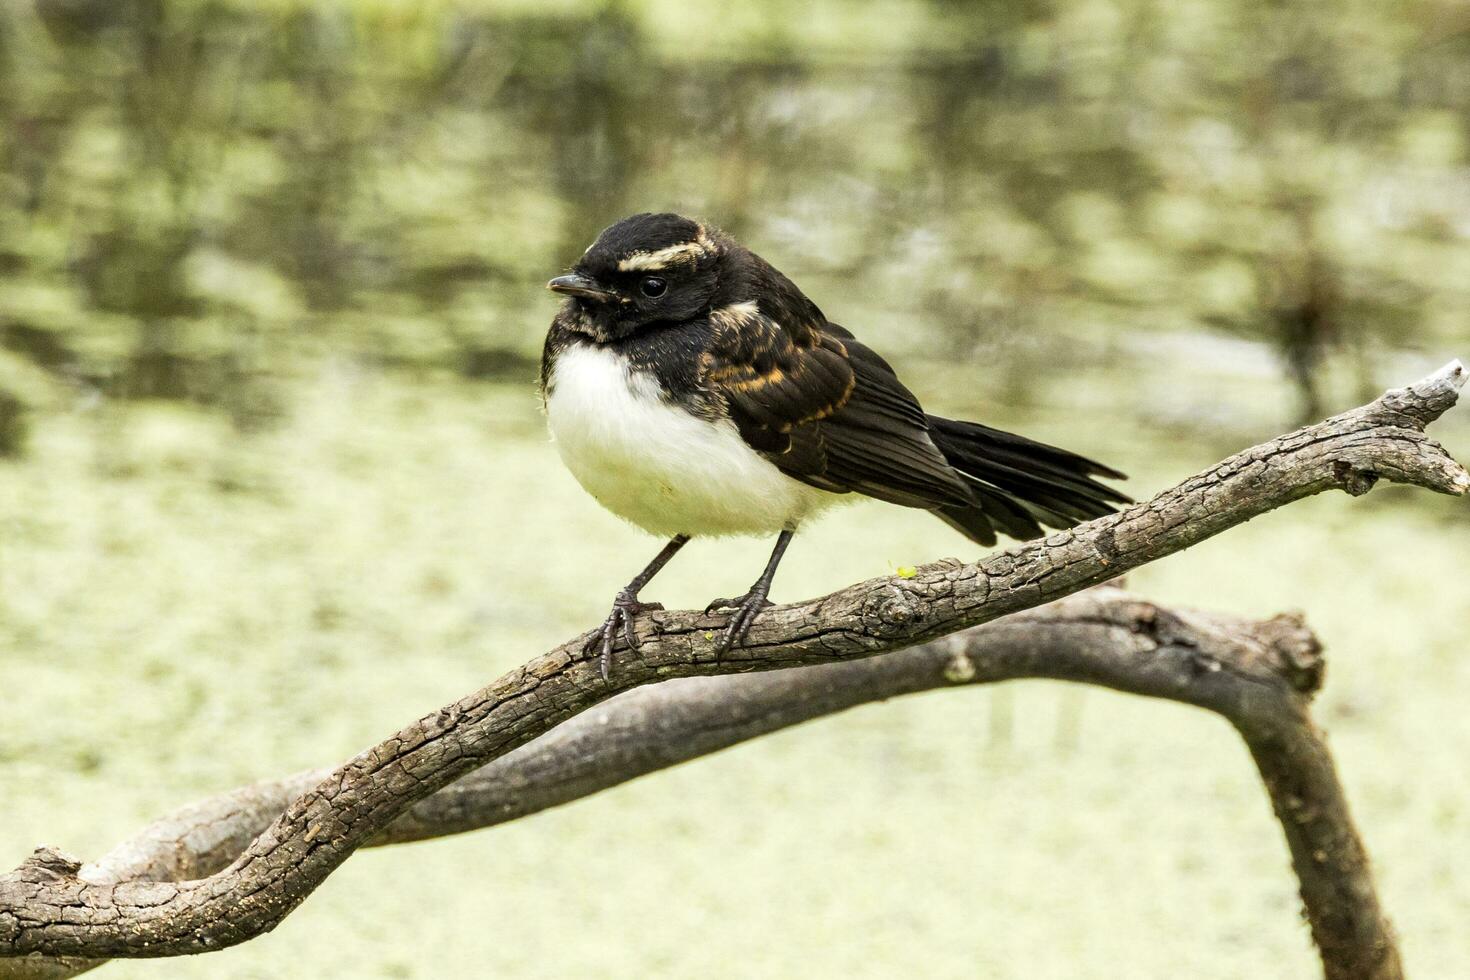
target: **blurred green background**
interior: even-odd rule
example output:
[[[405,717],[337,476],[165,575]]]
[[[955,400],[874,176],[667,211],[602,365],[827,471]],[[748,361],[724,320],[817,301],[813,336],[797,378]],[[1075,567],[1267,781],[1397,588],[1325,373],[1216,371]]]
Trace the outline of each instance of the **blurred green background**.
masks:
[[[338,760],[600,619],[613,592],[657,547],[585,498],[547,445],[532,379],[552,300],[542,289],[608,222],[635,210],[683,209],[734,231],[891,360],[933,411],[1011,427],[1119,465],[1143,497],[1234,450],[1417,377],[1470,346],[1470,10],[1464,3],[1075,0],[747,3],[338,0],[0,0],[0,866],[46,842],[92,857],[170,807],[250,781]],[[1245,753],[1221,722],[1189,709],[1052,683],[921,696],[810,725],[492,832],[357,855],[272,935],[208,958],[110,965],[116,977],[1306,977],[1316,970],[1280,837]],[[1470,960],[1470,791],[1464,503],[1390,487],[1357,501],[1336,494],[1292,506],[1133,576],[1147,596],[1252,615],[1301,607],[1330,645],[1322,711],[1414,976],[1458,977]],[[867,502],[836,513],[800,536],[777,581],[777,598],[805,596],[975,547],[924,514]],[[769,542],[696,542],[648,594],[684,607],[742,590],[762,564]],[[1470,411],[1458,410],[1435,433],[1470,457]]]

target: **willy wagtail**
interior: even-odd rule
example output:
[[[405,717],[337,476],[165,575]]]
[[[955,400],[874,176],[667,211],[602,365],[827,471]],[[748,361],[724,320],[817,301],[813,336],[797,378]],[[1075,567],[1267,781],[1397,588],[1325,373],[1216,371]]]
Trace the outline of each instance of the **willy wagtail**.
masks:
[[[741,643],[764,607],[775,572],[794,532],[803,521],[850,492],[930,511],[981,545],[994,545],[997,531],[1022,541],[1108,513],[1129,498],[1093,477],[1122,478],[1124,474],[1076,454],[982,425],[927,415],[885,360],[826,317],[785,275],[723,232],[680,215],[643,213],[606,228],[568,274],[550,280],[548,288],[567,297],[551,324],[542,358],[541,385],[549,427],[562,459],[585,490],[616,515],[670,542],[616,597],[609,615],[586,649],[598,650],[605,680],[618,633],[635,648],[634,617],[662,606],[639,601],[639,592],[693,535],[778,534],[769,563],[747,594],[708,606],[733,614],[718,643],[719,653]]]

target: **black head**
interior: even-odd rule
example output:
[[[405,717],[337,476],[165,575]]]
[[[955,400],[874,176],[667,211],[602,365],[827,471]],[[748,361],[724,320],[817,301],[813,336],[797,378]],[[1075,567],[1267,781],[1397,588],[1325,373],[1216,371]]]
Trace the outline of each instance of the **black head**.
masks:
[[[605,229],[568,274],[549,281],[548,288],[569,298],[564,309],[566,324],[603,342],[624,338],[652,324],[686,321],[708,312],[720,284],[720,267],[729,249],[725,236],[690,219],[671,213],[644,213],[628,217]]]

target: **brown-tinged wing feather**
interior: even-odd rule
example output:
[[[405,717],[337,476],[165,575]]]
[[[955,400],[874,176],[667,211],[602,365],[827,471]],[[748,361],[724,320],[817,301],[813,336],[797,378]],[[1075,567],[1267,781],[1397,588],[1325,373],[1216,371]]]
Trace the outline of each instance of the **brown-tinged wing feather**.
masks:
[[[723,396],[732,418],[745,441],[793,478],[832,492],[855,491],[900,505],[929,508],[950,505],[974,505],[976,499],[930,438],[926,414],[882,358],[853,339],[845,329],[829,323],[790,331],[749,305],[718,311],[711,317],[712,337],[704,362],[704,380]]]
[[[704,358],[704,380],[723,395],[740,432],[753,447],[764,452],[782,453],[789,448],[792,430],[827,417],[842,407],[850,397],[856,380],[841,341],[807,330],[799,343],[782,326],[747,305],[718,311],[711,318],[712,330],[711,344]]]

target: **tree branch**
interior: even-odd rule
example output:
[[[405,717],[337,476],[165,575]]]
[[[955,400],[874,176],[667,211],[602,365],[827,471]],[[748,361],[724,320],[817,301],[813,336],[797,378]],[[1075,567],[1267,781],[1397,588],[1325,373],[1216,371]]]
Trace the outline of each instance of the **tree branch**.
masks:
[[[1170,611],[1112,588],[1101,588],[888,656],[755,674],[679,679],[623,693],[422,800],[366,844],[372,846],[427,839],[503,823],[783,728],[859,705],[922,691],[1041,676],[1100,684],[1127,692],[1197,704],[1231,718],[1247,700],[1244,692],[1269,691],[1288,721],[1301,718],[1323,675],[1317,640],[1299,621],[1285,616],[1262,623],[1200,613]],[[77,874],[97,884],[135,880],[178,881],[204,877],[226,866],[298,796],[322,780],[326,769],[250,786],[182,808],[154,823]],[[1351,922],[1381,923],[1366,863],[1327,866],[1353,896]],[[70,977],[105,960],[21,960],[13,980]],[[1331,813],[1327,803],[1342,796],[1332,778],[1312,788],[1302,809]],[[1355,934],[1387,934],[1384,924]]]
[[[1422,429],[1454,404],[1466,370],[1456,362],[1411,387],[1389,392],[1373,403],[1238,454],[1141,505],[970,564],[949,560],[920,568],[914,577],[872,579],[819,599],[769,610],[756,625],[746,646],[714,660],[714,633],[721,619],[688,612],[658,613],[641,623],[642,649],[621,652],[613,682],[605,685],[575,639],[399,732],[335,770],[296,799],[225,868],[197,880],[106,883],[81,877],[78,864],[46,849],[0,880],[0,956],[158,956],[207,951],[247,940],[273,927],[357,848],[377,839],[417,802],[612,695],[650,682],[863,658],[923,642],[1079,591],[1301,497],[1335,488],[1361,495],[1381,477],[1448,493],[1470,493],[1470,477]],[[1036,656],[1029,676],[1064,676],[1199,704],[1231,717],[1250,745],[1283,823],[1329,977],[1397,977],[1397,959],[1327,755],[1299,703],[1251,686],[1229,688],[1230,711],[1215,702],[1211,680],[1232,673],[1208,667],[1186,686],[1154,660],[1132,661],[1115,673],[1089,662],[1063,674],[1066,657]]]

